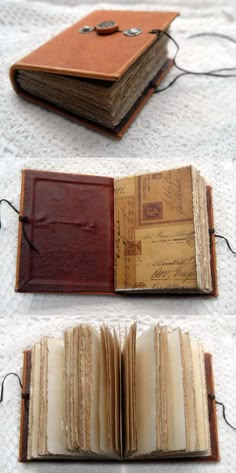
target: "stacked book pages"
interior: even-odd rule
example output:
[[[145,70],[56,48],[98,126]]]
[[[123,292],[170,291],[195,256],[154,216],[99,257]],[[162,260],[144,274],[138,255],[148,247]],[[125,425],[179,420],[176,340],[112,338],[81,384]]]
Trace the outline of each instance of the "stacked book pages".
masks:
[[[65,331],[61,338],[44,337],[29,350],[24,353],[23,392],[29,394],[28,405],[25,396],[22,401],[21,433],[20,442],[20,460],[69,459],[87,459],[126,460],[180,458],[219,460],[215,406],[212,401],[208,407],[208,394],[214,392],[211,359],[211,354],[204,354],[202,343],[183,331],[157,325],[152,326],[138,336],[135,323],[126,332],[121,343],[119,330],[103,325],[98,329],[88,324],[82,324]]]

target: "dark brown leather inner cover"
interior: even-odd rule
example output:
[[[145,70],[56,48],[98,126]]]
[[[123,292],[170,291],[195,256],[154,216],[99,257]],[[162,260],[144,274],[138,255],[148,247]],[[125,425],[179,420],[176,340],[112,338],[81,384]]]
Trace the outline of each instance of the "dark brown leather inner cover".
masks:
[[[209,456],[201,457],[194,457],[174,459],[167,459],[164,461],[216,461],[215,462],[220,460],[218,434],[216,408],[215,401],[210,401],[209,399],[208,404],[211,446],[211,453]],[[27,462],[27,457],[28,429],[29,415],[28,402],[22,399],[21,406],[20,438],[19,449],[19,462]],[[22,388],[22,393],[29,393],[30,391],[31,356],[31,351],[24,351],[23,377]],[[207,394],[215,394],[214,387],[214,382],[212,366],[212,355],[208,353],[205,353],[205,366],[207,389]],[[163,461],[165,460],[161,459],[159,461]]]
[[[114,204],[113,193],[113,178],[103,177],[27,170],[23,170],[22,176],[21,215],[29,217],[29,223],[24,225],[29,238],[41,254],[38,254],[30,248],[22,233],[22,223],[19,224],[18,258],[16,284],[16,290],[24,292],[89,292],[110,293],[114,291],[114,225],[113,208]]]

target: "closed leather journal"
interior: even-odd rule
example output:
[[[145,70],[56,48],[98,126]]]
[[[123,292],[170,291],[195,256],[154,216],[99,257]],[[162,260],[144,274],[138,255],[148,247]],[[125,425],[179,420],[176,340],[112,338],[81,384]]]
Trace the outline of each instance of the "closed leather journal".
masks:
[[[117,294],[164,293],[217,295],[216,264],[214,234],[208,230],[214,228],[211,189],[197,170],[191,166],[160,172],[146,173],[142,175],[118,178],[28,170],[22,170],[22,185],[19,227],[16,290],[22,292],[95,293]]]
[[[19,460],[23,462],[33,460],[135,460],[145,460],[220,461],[219,451],[212,362],[211,354],[205,353],[201,342],[177,328],[173,329],[154,324],[138,336],[135,323],[122,336],[116,328],[105,325],[98,327],[88,324],[81,324],[66,330],[59,338],[45,336],[24,354]]]
[[[166,31],[178,13],[174,12],[102,11],[93,12],[34,51],[12,66],[10,70],[10,78],[15,91],[23,98],[57,113],[65,117],[113,137],[120,139],[172,65],[172,61],[168,57],[167,47],[168,37],[154,30]]]

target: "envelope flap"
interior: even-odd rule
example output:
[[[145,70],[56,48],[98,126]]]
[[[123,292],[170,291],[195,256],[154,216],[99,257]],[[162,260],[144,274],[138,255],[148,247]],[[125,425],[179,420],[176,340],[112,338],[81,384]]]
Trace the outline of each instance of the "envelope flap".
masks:
[[[17,68],[36,70],[43,70],[54,73],[72,75],[83,77],[107,80],[118,80],[122,75],[149,46],[156,40],[156,36],[149,32],[154,29],[161,29],[165,30],[178,14],[177,12],[161,12],[123,11],[101,10],[92,13],[79,21],[28,55],[12,67],[12,72]],[[95,30],[89,33],[83,34],[79,32],[80,28],[86,25],[94,27],[103,22],[113,20],[119,25],[119,30],[113,34],[105,35],[99,35]],[[127,36],[123,34],[124,31],[133,28],[139,28],[143,31],[138,36]]]

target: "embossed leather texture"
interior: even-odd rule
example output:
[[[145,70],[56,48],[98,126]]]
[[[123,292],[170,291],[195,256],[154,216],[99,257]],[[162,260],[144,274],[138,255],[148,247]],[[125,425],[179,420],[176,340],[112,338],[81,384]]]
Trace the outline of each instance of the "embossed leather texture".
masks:
[[[22,177],[21,214],[30,218],[26,230],[28,236],[33,242],[39,253],[32,251],[22,236],[22,226],[19,224],[18,263],[16,286],[16,291],[31,292],[113,292],[114,288],[113,217],[113,178],[57,173],[51,173],[40,171],[23,170]]]

